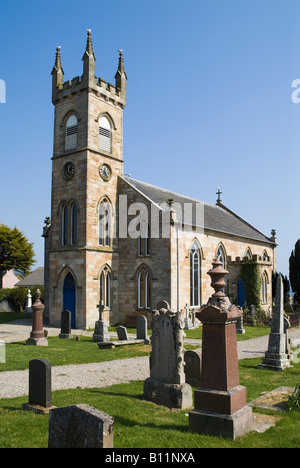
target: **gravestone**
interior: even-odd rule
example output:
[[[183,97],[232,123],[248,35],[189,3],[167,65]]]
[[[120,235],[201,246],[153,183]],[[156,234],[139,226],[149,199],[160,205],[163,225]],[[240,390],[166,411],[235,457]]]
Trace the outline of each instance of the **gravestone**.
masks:
[[[152,337],[151,335],[152,350],[150,356],[150,378],[146,379],[144,383],[144,398],[157,404],[163,405],[172,408],[179,408],[183,409],[191,407],[193,403],[191,386],[185,382],[184,363],[184,350],[183,345],[184,335],[183,331],[184,323],[184,316],[182,312],[175,312],[169,309],[163,308],[152,312]]]
[[[238,308],[241,312],[241,316],[237,319],[236,326],[236,333],[239,334],[245,334],[245,329],[243,327],[243,313],[242,308],[238,306]]]
[[[190,318],[190,310],[188,304],[186,304],[185,309],[185,324],[184,329],[193,329],[194,327],[194,325],[191,319]]]
[[[72,339],[71,328],[71,311],[67,310],[63,310],[61,314],[61,333],[59,334],[59,338],[64,339]]]
[[[22,405],[24,410],[30,410],[34,411],[38,413],[49,413],[50,409],[53,408],[52,403],[51,378],[51,364],[47,360],[43,359],[34,359],[29,362],[29,399],[28,403]]]
[[[93,336],[93,341],[97,342],[98,343],[107,343],[109,347],[110,337],[108,330],[108,326],[107,322],[103,319],[104,306],[104,302],[105,301],[101,300],[98,306],[99,310],[99,320],[95,322],[95,328]]]
[[[32,314],[32,298],[31,291],[29,288],[28,290],[26,302],[26,307],[25,312],[28,314]]]
[[[202,348],[202,362],[200,382],[200,386],[194,393],[195,408],[189,414],[189,431],[203,433],[234,439],[252,430],[252,410],[247,404],[246,388],[240,385],[239,376],[236,330],[236,321],[242,313],[236,306],[231,304],[228,298],[223,291],[226,285],[225,276],[228,272],[224,269],[221,261],[215,260],[212,268],[208,273],[212,279],[211,286],[215,289],[215,293],[211,296],[206,306],[197,313],[197,318],[203,323]]]
[[[85,404],[78,404],[54,409],[49,412],[49,431],[48,448],[113,448],[113,429],[114,419],[107,414]]]
[[[147,318],[144,316],[141,315],[137,317],[136,328],[137,326],[137,334],[136,339],[139,340],[144,340],[145,344],[149,344],[150,342],[147,336]]]
[[[40,300],[41,294],[40,290],[37,288],[36,293],[35,301],[32,306],[32,330],[30,336],[26,342],[26,345],[41,346],[48,346],[48,341],[45,337],[43,329],[43,312],[45,307]]]
[[[128,341],[128,336],[126,327],[122,326],[117,326],[119,327],[116,327],[117,334],[118,336],[118,340],[122,341],[124,340]]]
[[[275,305],[271,325],[271,330],[269,337],[268,349],[263,359],[261,364],[258,365],[259,368],[266,368],[272,370],[282,371],[291,365],[289,359],[287,352],[286,334],[284,332],[284,289],[281,274],[277,276],[276,290]]]
[[[198,387],[200,386],[201,366],[201,349],[195,350],[186,350],[184,354],[185,367],[184,368],[186,380],[186,383],[190,384],[191,386]]]

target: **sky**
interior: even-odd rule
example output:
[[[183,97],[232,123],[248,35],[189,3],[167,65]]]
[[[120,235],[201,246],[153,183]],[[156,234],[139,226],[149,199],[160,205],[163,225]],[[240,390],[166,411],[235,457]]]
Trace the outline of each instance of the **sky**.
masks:
[[[113,84],[118,62],[118,49],[123,49],[127,83],[127,104],[124,113],[124,172],[135,178],[212,204],[216,202],[217,187],[221,187],[223,203],[267,236],[275,229],[277,234],[277,271],[288,276],[288,259],[300,234],[299,200],[300,162],[300,84],[300,46],[300,0],[82,0],[0,0],[0,101],[5,86],[5,102],[0,102],[0,222],[12,227],[17,226],[34,245],[37,263],[35,267],[44,265],[44,244],[41,235],[45,217],[50,215],[51,193],[51,160],[53,148],[53,122],[54,110],[51,100],[51,73],[54,63],[56,46],[61,46],[62,63],[65,81],[82,74],[82,57],[85,49],[87,29],[91,29],[96,62],[96,75]]]

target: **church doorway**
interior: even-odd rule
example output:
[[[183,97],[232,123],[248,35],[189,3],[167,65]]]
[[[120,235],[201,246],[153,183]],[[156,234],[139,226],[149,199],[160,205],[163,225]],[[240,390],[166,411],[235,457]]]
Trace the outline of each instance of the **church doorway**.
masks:
[[[63,289],[63,309],[71,311],[71,327],[74,328],[76,327],[76,300],[75,283],[74,278],[71,273],[68,273],[65,279]]]
[[[238,281],[238,304],[241,308],[242,307],[245,305],[246,299],[245,288],[244,281],[240,278]]]

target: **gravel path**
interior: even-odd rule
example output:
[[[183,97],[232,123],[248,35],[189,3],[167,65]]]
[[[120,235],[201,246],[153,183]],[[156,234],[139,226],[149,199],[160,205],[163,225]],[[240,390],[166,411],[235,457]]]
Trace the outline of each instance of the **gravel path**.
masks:
[[[122,382],[126,383],[132,381],[144,380],[150,375],[149,366],[149,357],[139,357],[98,363],[94,363],[77,365],[57,366],[52,366],[52,390],[79,388],[88,388],[105,387]],[[19,396],[28,395],[29,390],[28,385],[29,371],[28,370],[18,371],[0,372],[0,398],[10,398]],[[241,359],[263,356],[268,347],[268,335],[262,337],[238,342],[238,357]],[[291,329],[289,335],[294,346],[300,343],[300,328]],[[201,345],[201,340],[184,339],[186,344]],[[16,333],[13,340],[8,333],[5,337],[7,342],[16,341]],[[0,327],[0,339],[4,339],[4,328]],[[20,330],[21,335],[24,330]],[[51,332],[55,335],[55,330]],[[6,326],[6,333],[8,329]]]

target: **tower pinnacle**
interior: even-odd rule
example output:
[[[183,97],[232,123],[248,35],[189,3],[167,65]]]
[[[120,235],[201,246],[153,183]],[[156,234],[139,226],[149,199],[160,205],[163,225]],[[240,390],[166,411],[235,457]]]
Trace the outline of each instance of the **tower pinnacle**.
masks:
[[[58,89],[62,89],[63,85],[63,80],[64,72],[62,68],[61,61],[61,55],[60,51],[61,47],[57,46],[56,50],[55,63],[51,73],[52,77],[52,101],[54,101],[56,97]]]
[[[126,94],[126,84],[127,76],[124,67],[123,49],[118,49],[119,55],[119,59],[118,68],[115,77],[115,85],[116,89],[125,100]]]
[[[95,63],[96,59],[94,54],[91,35],[91,31],[89,28],[87,31],[87,37],[86,48],[84,54],[82,58],[83,62],[83,76],[82,74],[83,79],[86,83],[89,86],[95,83],[96,79],[95,72]]]

